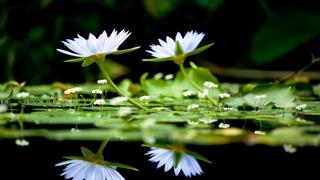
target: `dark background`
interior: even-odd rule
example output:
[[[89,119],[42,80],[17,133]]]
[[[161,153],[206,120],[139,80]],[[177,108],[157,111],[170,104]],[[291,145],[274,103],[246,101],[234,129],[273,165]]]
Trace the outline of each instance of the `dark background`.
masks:
[[[206,33],[202,45],[215,42],[215,46],[195,57],[188,58],[196,62],[207,61],[223,67],[271,70],[297,70],[311,61],[310,52],[319,57],[320,43],[319,39],[320,25],[319,1],[309,0],[300,1],[288,0],[279,1],[275,0],[248,0],[244,1],[230,0],[126,0],[70,0],[66,1],[58,0],[0,0],[0,83],[10,80],[25,81],[29,84],[51,83],[56,81],[76,83],[93,82],[100,76],[96,67],[81,68],[79,64],[67,64],[62,61],[73,57],[57,52],[56,48],[66,49],[61,42],[67,38],[74,39],[78,33],[86,38],[90,32],[97,36],[105,29],[109,35],[114,28],[118,30],[127,29],[133,33],[119,48],[128,48],[140,45],[141,49],[131,53],[119,56],[110,57],[115,61],[129,68],[130,73],[120,72],[114,77],[128,77],[137,82],[142,73],[147,71],[154,74],[160,71],[167,73],[174,73],[178,70],[173,63],[150,63],[140,62],[144,58],[151,58],[150,54],[144,51],[153,43],[157,43],[158,38],[163,39],[167,36],[174,37],[178,30],[184,35],[187,31],[194,30]],[[226,79],[216,74],[222,80],[239,81],[239,76]],[[319,65],[313,65],[310,70],[319,70]]]
[[[34,84],[49,84],[56,81],[76,83],[93,82],[99,78],[98,70],[94,66],[87,68],[81,68],[79,64],[71,64],[63,63],[64,59],[72,58],[56,51],[56,48],[66,49],[60,41],[70,38],[74,38],[77,33],[87,38],[88,34],[92,33],[97,36],[105,29],[109,34],[113,28],[130,30],[133,34],[119,47],[128,48],[139,45],[141,49],[131,53],[119,56],[110,57],[115,61],[129,68],[130,72],[126,73],[122,72],[115,76],[119,80],[125,77],[138,81],[140,75],[147,71],[153,74],[159,72],[174,73],[178,70],[172,62],[155,64],[141,62],[141,59],[151,57],[145,51],[151,43],[157,43],[158,38],[163,39],[167,36],[174,37],[178,30],[183,34],[190,30],[195,30],[206,33],[202,44],[215,42],[215,46],[191,59],[196,62],[205,61],[211,62],[223,67],[269,70],[297,70],[310,61],[310,51],[316,56],[320,55],[319,47],[320,15],[319,11],[320,1],[308,0],[301,1],[287,0],[249,0],[245,1],[233,0],[92,0],[32,0],[26,1],[20,0],[0,0],[0,84],[9,80],[26,81],[27,85]],[[265,178],[277,178],[281,175],[286,178],[293,178],[300,175],[307,180],[317,174],[317,168],[320,161],[320,156],[317,148],[308,147],[300,149],[294,154],[289,154],[283,151],[282,147],[248,146],[241,144],[234,144],[222,146],[190,146],[190,149],[200,153],[212,160],[212,165],[200,162],[205,174],[191,179],[236,178],[256,179]],[[62,167],[54,167],[55,164],[63,160],[61,156],[72,155],[80,155],[80,146],[86,146],[90,148],[98,148],[99,142],[50,141],[43,139],[34,138],[29,140],[31,146],[19,147],[15,145],[14,140],[1,140],[1,169],[3,179],[63,179],[59,175],[62,171]],[[120,143],[110,142],[105,154],[108,160],[126,163],[139,168],[141,172],[135,172],[127,170],[118,170],[126,179],[149,179],[157,177],[164,179],[185,179],[183,175],[174,178],[172,169],[169,173],[164,173],[162,169],[156,171],[156,165],[152,165],[143,154],[148,150],[139,143]],[[239,77],[227,78],[217,75],[220,81],[242,81]],[[319,65],[314,65],[309,70],[319,70]]]

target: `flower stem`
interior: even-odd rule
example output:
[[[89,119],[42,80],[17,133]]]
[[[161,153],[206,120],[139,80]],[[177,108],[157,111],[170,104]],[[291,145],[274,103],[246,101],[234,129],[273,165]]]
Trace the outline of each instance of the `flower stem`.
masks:
[[[202,93],[204,93],[204,91],[202,87],[201,87],[192,80],[188,75],[185,70],[183,63],[180,63],[178,64],[181,71],[184,76],[189,83],[197,90]],[[217,101],[212,98],[208,93],[206,96],[211,103],[215,106],[217,105]]]
[[[109,138],[108,138],[104,140],[100,146],[98,152],[95,154],[99,155],[102,155],[103,151],[105,148],[109,140]]]
[[[98,65],[104,76],[111,87],[121,96],[126,97],[131,104],[140,109],[146,110],[146,108],[137,102],[133,100],[133,99],[129,97],[116,86],[110,77],[105,69],[104,64],[103,62],[97,62]]]

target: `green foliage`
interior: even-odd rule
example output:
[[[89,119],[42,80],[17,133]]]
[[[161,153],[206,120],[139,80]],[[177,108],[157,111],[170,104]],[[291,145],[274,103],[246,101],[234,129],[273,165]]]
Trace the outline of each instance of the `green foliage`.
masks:
[[[213,11],[220,7],[221,5],[224,1],[225,0],[192,0],[200,6],[207,9],[211,11]]]
[[[178,72],[175,78],[171,81],[169,81],[161,79],[147,79],[148,74],[144,74],[141,78],[140,81],[142,86],[147,93],[151,96],[155,98],[162,97],[169,97],[180,98],[182,97],[182,93],[187,90],[191,90],[197,94],[197,90],[191,85],[190,85],[181,72]],[[189,68],[186,70],[189,77],[195,81],[199,86],[203,86],[204,81],[210,81],[215,83],[218,84],[218,80],[206,69],[201,67],[196,67],[198,68]],[[216,98],[220,91],[220,90],[215,88],[213,89],[209,89],[209,94]]]
[[[264,107],[268,105],[270,105],[274,106],[278,108],[291,108],[295,106],[294,102],[297,97],[291,87],[275,86],[257,86],[250,92],[240,97],[232,97],[224,101],[227,105],[235,107],[246,105],[248,105],[252,107]],[[265,98],[257,98],[260,96],[264,96],[265,94]]]
[[[314,8],[307,0],[303,5],[288,6],[281,8],[277,10],[268,18],[266,20],[259,29],[254,36],[252,41],[250,53],[255,63],[261,64],[265,63],[269,63],[279,58],[310,41],[317,37],[320,33],[320,23],[319,25],[320,14],[318,10]]]
[[[147,12],[155,18],[161,18],[168,15],[170,13],[175,10],[177,6],[181,3],[181,0],[144,0],[144,4]]]

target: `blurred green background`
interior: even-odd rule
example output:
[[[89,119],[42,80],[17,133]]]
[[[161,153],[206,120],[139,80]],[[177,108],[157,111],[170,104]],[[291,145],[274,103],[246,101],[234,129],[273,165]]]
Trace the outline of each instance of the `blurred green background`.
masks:
[[[78,33],[86,38],[90,32],[97,36],[105,29],[109,34],[114,27],[119,30],[126,29],[133,33],[120,48],[129,48],[138,45],[142,46],[140,50],[124,55],[111,57],[116,63],[110,65],[114,77],[120,77],[124,75],[136,81],[142,73],[147,71],[153,73],[159,72],[172,73],[176,72],[176,67],[171,62],[158,64],[144,63],[140,60],[151,56],[144,51],[153,43],[157,43],[158,38],[164,39],[167,35],[173,37],[178,30],[183,34],[190,30],[195,30],[206,33],[203,44],[215,42],[215,47],[191,59],[196,62],[207,61],[223,67],[260,69],[271,70],[296,70],[310,62],[310,51],[316,56],[320,56],[320,10],[320,1],[310,0],[299,1],[289,0],[249,0],[245,1],[233,0],[70,0],[66,1],[58,0],[0,0],[0,83],[10,80],[25,81],[29,84],[51,83],[57,81],[78,83],[96,80],[99,76],[98,71],[95,67],[81,68],[79,64],[69,64],[62,62],[70,57],[55,51],[56,48],[66,49],[60,41],[70,38],[74,38]],[[319,66],[315,65],[310,69],[319,69]]]

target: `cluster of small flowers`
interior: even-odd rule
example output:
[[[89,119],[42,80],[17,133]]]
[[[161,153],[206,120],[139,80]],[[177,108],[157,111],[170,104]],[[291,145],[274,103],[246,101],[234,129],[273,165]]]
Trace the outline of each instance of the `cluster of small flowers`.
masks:
[[[75,88],[71,88],[64,91],[64,94],[74,94],[82,91],[82,88],[80,87],[73,87]]]
[[[217,126],[220,128],[224,128],[223,129],[231,127],[230,126],[230,124],[225,123],[221,123]]]
[[[262,135],[266,135],[266,132],[257,130],[253,132],[255,133],[253,134]]]
[[[181,94],[185,97],[188,97],[194,95],[194,92],[190,90],[186,91],[185,91]]]
[[[230,96],[230,94],[226,93],[220,93],[219,96],[221,99],[225,98],[229,98]]]
[[[105,105],[106,103],[107,102],[103,99],[99,99],[95,100],[93,104],[96,105]]]
[[[267,96],[264,94],[260,95],[256,95],[254,98],[258,100],[265,99]]]
[[[302,104],[295,107],[295,109],[299,111],[304,110],[307,106],[307,104]]]
[[[296,152],[297,150],[297,148],[290,144],[284,144],[283,147],[285,152],[290,153],[291,153],[291,154]]]
[[[8,110],[8,106],[5,104],[0,104],[0,113],[6,112]]]
[[[145,101],[150,99],[150,96],[142,96],[138,99],[141,101]]]
[[[97,83],[100,84],[106,84],[107,82],[107,80],[105,79],[104,79],[97,80]]]
[[[192,104],[187,106],[187,110],[190,110],[188,111],[199,108],[199,105],[197,104]]]
[[[204,89],[202,93],[200,92],[198,92],[198,98],[205,98],[209,93],[210,92],[206,89]]]
[[[205,124],[209,124],[215,122],[219,121],[216,119],[214,119],[210,118],[212,119],[206,118],[200,118],[199,121],[205,123]]]
[[[205,87],[210,88],[218,88],[218,85],[214,83],[209,81],[205,81],[203,84]]]
[[[120,97],[115,97],[110,100],[110,104],[113,105],[117,105],[122,103],[123,102],[127,101],[129,99],[126,97],[122,97],[118,96]]]
[[[92,94],[103,94],[102,90],[98,89],[94,89],[93,91],[92,89]]]
[[[30,93],[26,92],[19,92],[21,93],[17,93],[16,96],[18,99],[22,99],[26,98],[30,96]]]
[[[128,107],[121,107],[118,111],[117,113],[119,117],[125,117],[131,114],[132,113],[132,109]]]
[[[29,144],[29,142],[27,140],[23,139],[16,139],[15,141],[16,145],[21,146],[28,146]]]

